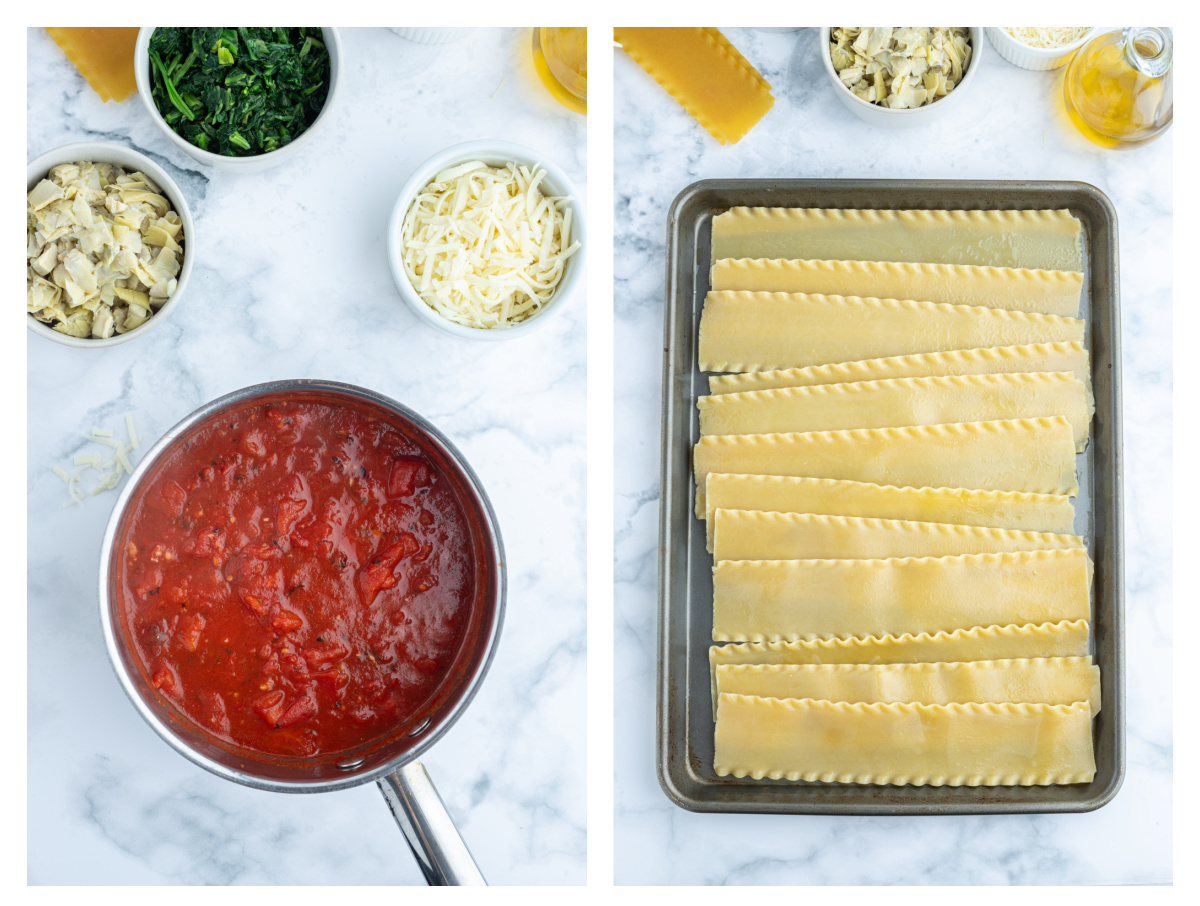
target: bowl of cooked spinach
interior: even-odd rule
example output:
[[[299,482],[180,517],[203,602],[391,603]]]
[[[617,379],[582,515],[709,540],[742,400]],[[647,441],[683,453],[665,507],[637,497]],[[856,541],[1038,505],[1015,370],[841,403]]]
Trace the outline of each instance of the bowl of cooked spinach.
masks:
[[[197,28],[157,27],[140,30],[135,51],[135,72],[139,94],[157,125],[174,144],[202,163],[218,168],[246,171],[271,167],[309,140],[330,113],[339,82],[340,40],[335,28],[219,27]]]

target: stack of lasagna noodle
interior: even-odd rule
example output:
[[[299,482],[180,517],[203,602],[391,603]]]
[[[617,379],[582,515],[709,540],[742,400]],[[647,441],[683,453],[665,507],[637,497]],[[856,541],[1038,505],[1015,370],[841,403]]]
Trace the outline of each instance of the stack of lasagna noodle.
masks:
[[[705,299],[699,331],[699,364],[710,376],[710,395],[698,399],[700,438],[694,452],[697,517],[705,519],[713,569],[713,669],[716,773],[738,777],[887,784],[1034,785],[1089,782],[1095,773],[1091,724],[1100,707],[1100,673],[1089,654],[1091,564],[1084,539],[1074,533],[1075,455],[1086,447],[1093,408],[1084,322],[1078,318],[1084,278],[1080,222],[1067,211],[902,211],[735,208],[712,219],[712,290]]]

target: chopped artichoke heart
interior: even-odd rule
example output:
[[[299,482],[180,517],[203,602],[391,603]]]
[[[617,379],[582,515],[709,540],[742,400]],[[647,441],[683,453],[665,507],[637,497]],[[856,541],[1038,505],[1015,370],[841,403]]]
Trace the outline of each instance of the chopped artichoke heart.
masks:
[[[507,326],[524,319],[548,302],[561,278],[563,261],[578,250],[579,242],[570,242],[570,198],[545,196],[538,187],[545,176],[544,168],[531,169],[511,163],[497,169],[475,160],[443,170],[415,197],[402,227],[401,248],[406,272],[423,301],[448,320],[471,327],[486,328]]]
[[[61,185],[56,184],[50,180],[44,179],[28,194],[28,206],[31,211],[36,211],[40,210],[51,202],[64,197],[64,191]]]
[[[852,93],[866,101],[893,109],[906,109],[924,106],[948,94],[960,82],[973,57],[966,27],[839,27],[831,29],[830,56],[839,79]]]
[[[127,173],[119,167],[103,163],[80,162],[57,165],[27,196],[28,251],[27,308],[31,315],[62,333],[79,337],[107,338],[141,324],[175,292],[183,248],[182,220],[154,182],[141,172]]]

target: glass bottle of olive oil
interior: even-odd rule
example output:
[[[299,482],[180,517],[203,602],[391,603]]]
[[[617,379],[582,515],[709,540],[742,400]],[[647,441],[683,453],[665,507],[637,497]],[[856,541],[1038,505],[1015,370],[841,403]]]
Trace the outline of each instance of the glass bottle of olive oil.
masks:
[[[541,27],[533,29],[533,55],[535,67],[542,81],[553,96],[569,109],[586,115],[587,109],[587,28]]]
[[[1066,105],[1072,120],[1084,135],[1097,144],[1111,148],[1150,140],[1169,127],[1173,116],[1172,81],[1172,34],[1169,28],[1128,27],[1095,38],[1077,52],[1069,65],[1065,80]]]

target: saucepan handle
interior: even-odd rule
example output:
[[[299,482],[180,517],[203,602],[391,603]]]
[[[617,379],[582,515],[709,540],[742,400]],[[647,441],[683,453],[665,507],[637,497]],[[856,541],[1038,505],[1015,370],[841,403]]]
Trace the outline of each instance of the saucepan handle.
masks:
[[[416,759],[376,781],[380,789],[430,885],[455,885],[472,886],[487,885],[484,878],[446,809],[424,766]]]

